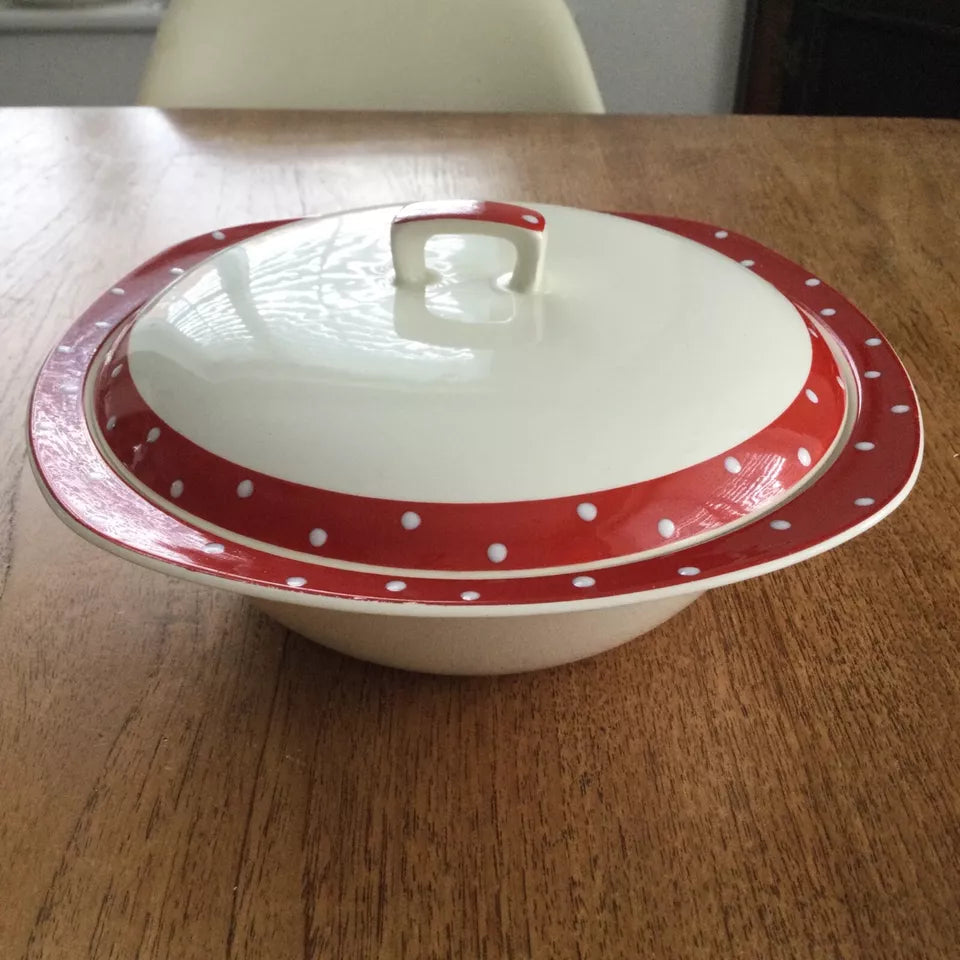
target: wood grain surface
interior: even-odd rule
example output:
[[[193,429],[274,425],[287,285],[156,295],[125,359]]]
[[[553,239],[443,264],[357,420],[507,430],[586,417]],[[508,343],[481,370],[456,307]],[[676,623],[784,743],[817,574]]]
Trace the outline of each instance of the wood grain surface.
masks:
[[[158,112],[120,109],[0,111],[0,954],[3,960],[377,958],[590,958],[960,958],[960,456],[960,125],[948,122],[777,118],[502,117]],[[714,592],[650,636],[594,660],[540,674],[467,681],[405,674],[345,659],[286,632],[236,598],[137,568],[75,538],[46,508],[25,465],[23,427],[30,383],[43,356],[79,312],[117,277],[171,243],[220,225],[410,199],[464,195],[551,201],[589,207],[669,213],[717,222],[773,246],[847,293],[887,334],[914,376],[927,424],[926,462],[915,492],[894,516],[855,542],[787,571]]]

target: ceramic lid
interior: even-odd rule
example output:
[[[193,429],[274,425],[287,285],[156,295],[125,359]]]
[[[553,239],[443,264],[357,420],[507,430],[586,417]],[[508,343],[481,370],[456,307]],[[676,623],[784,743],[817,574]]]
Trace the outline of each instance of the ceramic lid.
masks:
[[[104,452],[129,483],[149,499],[194,524],[271,550],[390,570],[467,572],[480,575],[620,562],[727,532],[792,495],[825,465],[843,427],[847,396],[833,351],[792,301],[745,265],[667,229],[614,216],[569,208],[464,201],[377,208],[297,221],[236,242],[184,272],[136,315],[103,356],[90,397]]]

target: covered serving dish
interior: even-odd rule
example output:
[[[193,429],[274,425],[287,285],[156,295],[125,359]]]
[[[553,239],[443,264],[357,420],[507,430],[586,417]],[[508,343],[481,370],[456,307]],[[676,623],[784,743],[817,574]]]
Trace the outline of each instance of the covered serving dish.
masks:
[[[390,665],[448,673],[517,671],[572,661],[631,639],[688,605],[705,590],[792,564],[856,536],[892,511],[907,495],[919,470],[922,436],[916,397],[901,363],[875,327],[820,279],[751,240],[716,227],[667,217],[607,214],[542,204],[442,200],[216,230],[166,251],[122,279],[77,321],[44,363],[31,401],[30,442],[36,476],[55,511],[79,534],[135,562],[249,595],[284,624],[342,651]]]

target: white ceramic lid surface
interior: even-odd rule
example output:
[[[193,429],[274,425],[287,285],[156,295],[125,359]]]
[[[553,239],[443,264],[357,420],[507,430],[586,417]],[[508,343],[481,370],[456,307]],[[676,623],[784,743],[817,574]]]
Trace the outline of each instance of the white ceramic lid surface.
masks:
[[[396,288],[389,239],[396,206],[302,221],[228,248],[182,277],[140,316],[129,339],[130,370],[138,390],[159,418],[197,444],[230,461],[299,484],[363,496],[427,502],[493,502],[561,497],[638,483],[705,461],[748,439],[777,418],[800,393],[811,367],[811,338],[796,308],[770,284],[711,250],[664,230],[598,213],[543,205],[548,230],[542,284],[537,293],[513,294],[495,283],[510,271],[515,251],[506,239],[488,236],[438,236],[430,243],[429,262],[442,279],[419,290]]]

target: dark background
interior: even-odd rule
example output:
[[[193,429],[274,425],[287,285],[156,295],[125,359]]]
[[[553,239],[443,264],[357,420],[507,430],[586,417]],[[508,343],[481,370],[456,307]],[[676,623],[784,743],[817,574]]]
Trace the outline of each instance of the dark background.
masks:
[[[736,108],[739,112],[860,116],[960,117],[960,0],[748,0]]]

